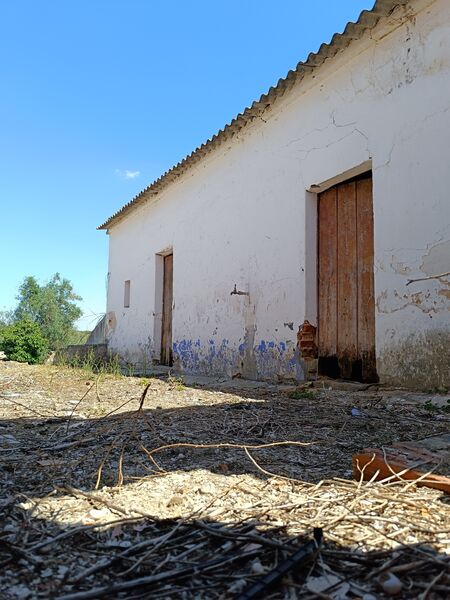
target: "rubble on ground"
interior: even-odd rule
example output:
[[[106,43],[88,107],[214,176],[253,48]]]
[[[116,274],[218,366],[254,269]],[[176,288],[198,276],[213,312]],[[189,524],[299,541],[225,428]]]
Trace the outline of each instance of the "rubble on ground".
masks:
[[[263,593],[265,598],[415,598],[449,598],[450,506],[448,494],[394,478],[384,483],[352,478],[352,455],[364,448],[377,448],[447,433],[450,429],[450,414],[436,396],[378,388],[352,391],[323,388],[289,390],[282,386],[202,381],[201,386],[187,385],[178,377],[144,379],[93,374],[82,370],[1,362],[0,367],[0,436],[1,478],[0,589],[5,600],[50,598],[86,600],[90,598],[237,598],[312,539],[313,528],[323,529],[323,543],[316,553],[287,574],[280,585]]]

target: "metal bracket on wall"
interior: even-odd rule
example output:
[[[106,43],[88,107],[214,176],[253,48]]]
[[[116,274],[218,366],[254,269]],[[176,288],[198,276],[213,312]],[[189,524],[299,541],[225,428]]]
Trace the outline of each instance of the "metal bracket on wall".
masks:
[[[239,291],[237,290],[237,286],[238,285],[234,284],[234,288],[230,294],[231,295],[242,295],[249,296],[249,292]]]

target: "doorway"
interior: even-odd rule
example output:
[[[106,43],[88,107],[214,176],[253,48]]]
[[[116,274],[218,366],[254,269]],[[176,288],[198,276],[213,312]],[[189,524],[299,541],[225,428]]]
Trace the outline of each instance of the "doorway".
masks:
[[[319,374],[331,377],[367,382],[377,381],[375,354],[375,312],[373,267],[374,263],[374,240],[373,217],[372,174],[367,173],[335,186],[319,194],[318,199],[318,338]]]
[[[173,254],[163,255],[163,282],[162,305],[161,341],[161,356],[160,361],[162,365],[172,366],[173,362],[172,351],[172,316],[173,294]]]

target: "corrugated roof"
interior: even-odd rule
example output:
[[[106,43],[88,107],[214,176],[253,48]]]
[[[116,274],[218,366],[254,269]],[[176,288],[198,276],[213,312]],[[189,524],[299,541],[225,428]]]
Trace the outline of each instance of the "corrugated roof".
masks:
[[[148,186],[103,223],[98,229],[107,229],[117,222],[152,196],[156,195],[171,182],[178,178],[188,169],[199,161],[210,152],[245,127],[247,123],[260,116],[265,109],[273,103],[275,99],[281,97],[303,78],[305,74],[318,67],[328,58],[332,57],[350,45],[352,41],[362,38],[366,30],[371,29],[377,24],[380,18],[387,16],[398,6],[407,4],[409,0],[376,0],[372,9],[362,11],[357,21],[348,23],[342,33],[335,33],[328,44],[323,43],[316,53],[310,53],[306,61],[298,63],[295,69],[289,71],[286,77],[281,79],[264,94],[213,136]]]

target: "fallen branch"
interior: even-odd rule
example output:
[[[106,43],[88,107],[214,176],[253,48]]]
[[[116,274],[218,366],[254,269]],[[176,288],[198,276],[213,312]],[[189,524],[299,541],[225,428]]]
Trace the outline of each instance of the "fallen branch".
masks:
[[[430,583],[422,594],[420,594],[419,599],[420,600],[426,600],[426,599],[428,595],[432,590],[436,583],[441,579],[443,575],[445,575],[446,571],[444,570],[439,573]]]
[[[301,563],[314,556],[318,551],[322,541],[323,531],[319,528],[314,529],[314,539],[309,541],[308,543],[299,549],[291,556],[278,565],[271,571],[250,587],[239,596],[237,600],[252,600],[267,594],[269,588],[280,582],[285,575],[297,568]]]
[[[124,559],[129,557],[150,545],[155,545],[167,540],[174,530],[170,530],[169,534],[164,534],[158,538],[148,539],[133,545],[122,552],[110,558],[103,558],[97,563],[86,569],[70,580],[70,584],[76,584],[85,578],[95,573],[103,570],[119,562]],[[184,523],[180,523],[181,526]]]
[[[258,534],[250,533],[235,533],[228,530],[224,527],[218,527],[217,525],[211,526],[208,525],[202,521],[198,520],[194,524],[213,535],[213,536],[236,541],[249,541],[270,547],[281,550],[292,550],[292,546],[285,544],[285,543],[270,539]]]
[[[131,518],[130,513],[138,514],[140,518],[144,517],[153,520],[158,520],[157,516],[141,511],[132,507],[127,510],[125,510],[120,506],[105,499],[97,494],[76,489],[70,486],[66,486],[58,488],[76,497],[83,497],[102,504],[112,511],[116,512],[123,515],[128,518]]]
[[[173,581],[194,574],[198,574],[235,561],[250,558],[258,554],[260,549],[246,552],[242,552],[229,557],[216,559],[203,563],[179,569],[173,569],[165,572],[139,578],[109,586],[94,588],[86,592],[78,592],[62,596],[55,600],[86,600],[95,599],[120,592],[154,584],[167,580]]]
[[[291,477],[277,474],[269,471],[260,466],[257,462],[250,454],[247,447],[243,448],[247,456],[257,469],[263,473],[264,474],[270,477],[277,477],[284,480],[289,481],[301,483],[304,483],[299,480]]]
[[[149,389],[150,389],[151,385],[151,383],[150,383],[148,384],[147,384],[141,396],[139,406],[137,410],[137,412],[138,412],[142,411],[144,402]]]
[[[36,566],[42,565],[43,558],[34,555],[30,552],[13,544],[5,539],[0,539],[0,547],[4,546],[11,556],[0,563],[0,567],[4,567],[15,558],[19,558],[24,559],[29,562]]]
[[[450,275],[450,271],[437,275],[433,275],[421,278],[409,279],[407,280],[406,285],[407,286],[408,286],[412,283],[429,280],[434,279],[440,279],[444,277],[446,277]]]
[[[138,522],[144,518],[140,516],[138,517],[130,517],[117,519],[88,525],[84,525],[67,530],[53,537],[33,545],[27,550],[34,551],[53,544],[61,540],[72,536],[80,532],[88,530],[94,530],[99,527],[107,527],[113,525],[118,525],[124,523],[129,523]]]
[[[251,445],[251,444],[222,443],[212,444],[201,444],[187,443],[183,442],[164,445],[148,451],[149,455],[168,449],[177,448],[207,448],[205,449],[214,448],[216,449],[221,448],[231,448],[244,450],[249,448],[253,450],[258,449],[263,449],[272,447],[292,445],[305,447],[313,445],[317,442],[306,443],[293,441],[281,441],[279,442],[275,442],[264,444]]]
[[[73,415],[75,411],[81,403],[86,397],[93,388],[95,384],[96,383],[92,383],[88,388],[88,389],[79,400],[73,407],[71,412],[68,418],[66,428],[66,435],[68,432],[69,428]]]

